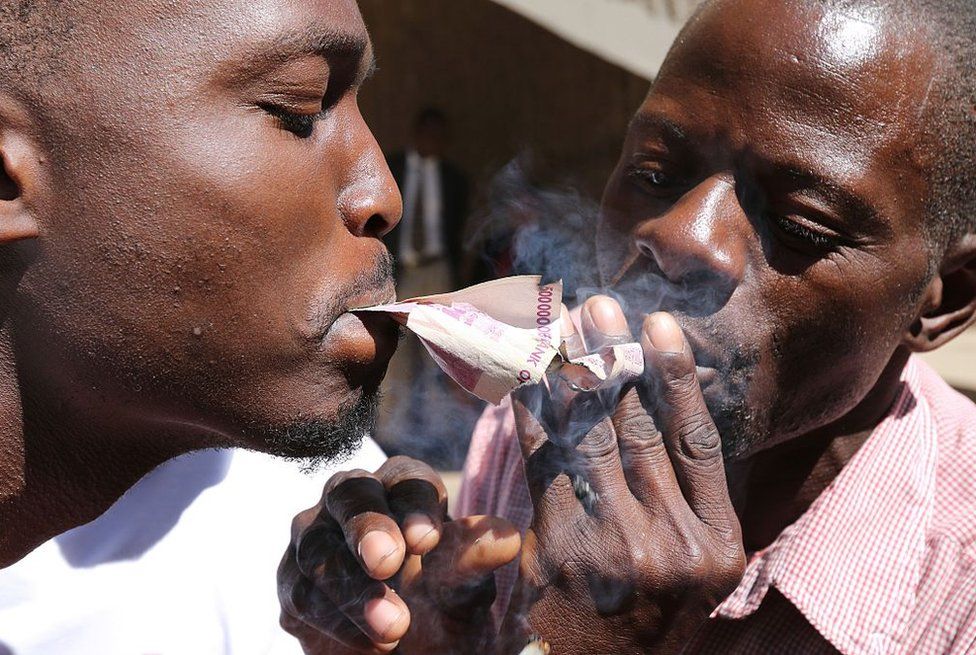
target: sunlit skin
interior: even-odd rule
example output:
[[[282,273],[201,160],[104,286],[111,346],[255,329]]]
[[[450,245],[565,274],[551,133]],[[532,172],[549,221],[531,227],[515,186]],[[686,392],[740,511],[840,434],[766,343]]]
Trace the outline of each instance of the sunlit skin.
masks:
[[[702,384],[729,454],[739,459],[798,437],[802,439],[753,460],[781,471],[793,463],[801,476],[839,434],[847,456],[823,458],[830,471],[812,470],[818,480],[795,510],[774,513],[780,525],[761,528],[762,538],[746,541],[759,548],[800,512],[857,449],[850,446],[875,425],[897,393],[899,375],[910,352],[940,345],[965,325],[943,332],[932,320],[923,324],[919,317],[940,310],[943,280],[931,270],[923,216],[932,151],[920,122],[939,63],[926,47],[924,35],[876,15],[846,15],[796,3],[750,2],[748,9],[715,2],[686,30],[629,130],[622,158],[607,188],[600,254],[642,253],[621,285],[655,274],[689,290],[690,301],[666,299],[663,308],[674,311],[694,347]],[[728,355],[743,350],[749,354],[740,368]],[[948,258],[943,270],[966,261],[965,246],[958,261]],[[776,20],[746,21],[748,15],[773,16]],[[764,482],[763,498],[775,498]],[[800,456],[795,448],[816,450]],[[607,260],[606,271],[619,264]]]
[[[3,472],[2,551],[5,565],[45,538],[94,517],[152,466],[177,453],[212,445],[241,445],[266,450],[268,436],[295,424],[330,423],[376,387],[397,339],[391,324],[366,325],[345,310],[394,297],[381,238],[400,218],[400,197],[381,152],[358,110],[356,94],[372,67],[371,45],[354,0],[176,3],[162,12],[151,2],[120,3],[88,10],[71,35],[73,48],[86,56],[67,60],[50,83],[41,107],[23,107],[26,139],[15,142],[10,120],[4,124],[8,176],[18,182],[18,203],[37,237],[6,244],[3,348],[17,369],[3,381],[23,402],[23,432],[3,434],[5,448],[27,452],[19,470]],[[8,403],[4,412],[14,417],[21,409]]]
[[[853,456],[896,397],[899,375],[911,353],[939,347],[972,324],[976,305],[976,239],[967,234],[944,253],[933,251],[925,216],[929,174],[938,151],[921,118],[940,80],[940,62],[924,30],[872,13],[841,13],[817,4],[782,0],[721,0],[707,4],[679,38],[627,133],[621,159],[606,188],[597,247],[601,275],[627,310],[608,297],[591,297],[581,309],[580,337],[565,333],[573,355],[626,341],[641,341],[648,374],[614,399],[576,394],[557,379],[513,394],[516,425],[534,513],[521,553],[521,579],[509,608],[498,653],[518,652],[530,632],[540,633],[559,653],[681,653],[716,604],[738,584],[748,551],[765,546],[802,513]],[[574,480],[586,480],[585,502]]]
[[[693,345],[708,400],[715,408],[744,389],[744,414],[733,417],[727,450],[740,457],[804,434],[862,430],[873,426],[892,401],[900,371],[915,342],[908,331],[919,315],[935,307],[925,239],[925,146],[918,121],[935,64],[919,36],[868,16],[823,15],[814,3],[750,2],[747,11],[717,2],[687,28],[629,129],[623,155],[606,191],[599,253],[605,258],[636,250],[642,254],[621,286],[636,277],[658,274],[669,284],[688,288],[689,301],[666,300],[662,309],[674,311]],[[741,348],[750,352],[743,389],[730,388],[723,373],[735,370],[727,354]],[[875,36],[870,47],[851,48],[850,33],[857,28]],[[767,21],[744,21],[738,14],[776,17]]]
[[[522,556],[522,583],[510,616],[518,628],[520,613],[561,652],[679,653],[718,601],[736,585],[746,552],[764,547],[805,510],[857,451],[899,392],[899,376],[910,354],[938,347],[972,324],[976,297],[976,239],[966,235],[945,252],[933,253],[926,218],[929,174],[938,151],[922,117],[939,81],[941,61],[929,48],[925,29],[892,20],[881,14],[828,11],[820,4],[776,0],[722,0],[708,4],[682,33],[628,131],[621,159],[606,188],[597,247],[602,277],[626,303],[626,317],[610,299],[591,300],[583,309],[586,344],[637,338],[643,343],[651,381],[625,393],[604,418],[575,421],[585,426],[568,458],[552,452],[546,406],[528,393],[516,394],[515,412],[535,514]],[[568,480],[573,471],[586,477],[598,501],[584,513]],[[586,326],[586,313],[603,316],[601,330]],[[682,354],[662,355],[653,334]],[[667,328],[667,315],[645,318],[653,310],[669,311],[678,322]],[[575,407],[555,394],[556,406]]]
[[[46,539],[96,517],[143,475],[169,457],[204,447],[241,446],[288,456],[325,458],[347,453],[369,428],[365,402],[376,391],[398,338],[393,321],[350,314],[348,310],[393,300],[390,257],[381,239],[399,220],[402,201],[385,161],[357,106],[357,92],[374,69],[371,44],[355,0],[197,0],[172,4],[145,0],[117,3],[75,1],[32,7],[31,19],[69,26],[53,45],[38,38],[28,56],[59,58],[42,83],[0,85],[0,265],[4,311],[0,343],[0,567],[12,564]],[[373,475],[357,471],[333,479],[318,505],[296,519],[293,537],[305,550],[286,552],[281,598],[286,609],[307,606],[308,574],[319,574],[315,598],[330,598],[339,621],[328,624],[345,639],[389,651],[398,639],[426,647],[429,633],[470,644],[485,623],[455,618],[484,616],[490,607],[493,570],[517,557],[518,531],[501,519],[474,517],[446,525],[446,495],[434,471],[420,462],[396,457]],[[302,619],[285,614],[282,625],[299,636],[307,635]],[[430,610],[410,622],[405,603]],[[398,595],[382,582],[397,572]],[[364,593],[352,583],[372,583]]]

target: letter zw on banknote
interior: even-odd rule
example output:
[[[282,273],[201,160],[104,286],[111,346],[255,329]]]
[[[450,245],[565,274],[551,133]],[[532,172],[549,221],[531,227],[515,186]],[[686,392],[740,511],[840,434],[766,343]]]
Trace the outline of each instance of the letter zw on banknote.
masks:
[[[382,312],[390,315],[416,335],[439,366],[462,387],[479,398],[497,404],[511,391],[521,385],[541,383],[547,374],[560,367],[562,374],[572,374],[573,385],[584,391],[591,391],[607,385],[620,384],[640,376],[643,371],[643,354],[639,344],[633,343],[615,346],[607,351],[568,361],[561,352],[560,310],[562,299],[562,282],[542,285],[540,276],[516,276],[488,282],[454,292],[410,299],[395,303],[354,310],[358,312]]]

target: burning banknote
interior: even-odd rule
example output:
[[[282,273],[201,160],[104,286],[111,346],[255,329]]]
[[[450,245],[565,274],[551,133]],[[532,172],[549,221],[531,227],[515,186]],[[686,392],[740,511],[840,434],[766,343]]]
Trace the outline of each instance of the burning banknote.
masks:
[[[557,372],[577,391],[593,391],[606,386],[622,384],[641,375],[644,367],[642,349],[638,343],[622,344],[581,358],[569,359],[562,344],[560,323],[562,283],[542,284],[540,276],[516,276],[488,282],[455,292],[421,297],[394,303],[354,310],[358,312],[380,312],[388,314],[415,334],[439,366],[462,387],[479,398],[497,404],[516,387],[542,382],[546,375]]]

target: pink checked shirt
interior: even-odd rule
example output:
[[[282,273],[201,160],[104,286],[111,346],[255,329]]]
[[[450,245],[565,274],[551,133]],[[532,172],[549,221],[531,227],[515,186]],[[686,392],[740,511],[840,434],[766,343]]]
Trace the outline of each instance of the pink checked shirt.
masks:
[[[737,589],[718,606],[687,652],[722,653],[809,653],[955,655],[976,654],[976,405],[953,390],[922,361],[912,358],[902,375],[902,391],[891,410],[844,469],[801,518],[787,528],[770,546],[753,556]],[[459,500],[459,515],[492,514],[508,518],[525,530],[532,516],[510,404],[486,410],[475,429]],[[514,564],[499,573],[496,612],[504,612],[517,574]]]

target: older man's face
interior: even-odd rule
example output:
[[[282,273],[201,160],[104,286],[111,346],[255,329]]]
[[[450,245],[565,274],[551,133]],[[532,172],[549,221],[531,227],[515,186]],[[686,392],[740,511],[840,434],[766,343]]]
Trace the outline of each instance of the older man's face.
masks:
[[[49,163],[46,193],[39,209],[40,245],[20,284],[21,365],[24,377],[52,390],[51,395],[127,425],[164,429],[192,444],[236,442],[298,454],[323,447],[331,426],[375,388],[396,343],[393,324],[366,325],[345,310],[389,299],[393,291],[387,252],[379,239],[400,217],[400,198],[380,151],[358,110],[356,92],[369,69],[373,54],[355,0],[216,0],[169,3],[142,1],[96,5],[71,30],[72,53],[50,81],[50,100],[36,118]]]
[[[920,294],[930,274],[923,224],[926,163],[919,122],[931,77],[932,60],[921,36],[874,14],[843,14],[810,4],[776,0],[741,0],[712,2],[679,39],[629,130],[620,162],[606,190],[599,244],[604,281],[620,278],[618,288],[636,311],[663,307],[677,314],[694,348],[703,387],[731,455],[739,456],[830,424],[855,409],[870,394],[920,310]]]

